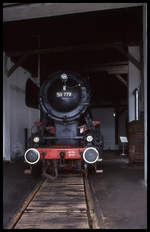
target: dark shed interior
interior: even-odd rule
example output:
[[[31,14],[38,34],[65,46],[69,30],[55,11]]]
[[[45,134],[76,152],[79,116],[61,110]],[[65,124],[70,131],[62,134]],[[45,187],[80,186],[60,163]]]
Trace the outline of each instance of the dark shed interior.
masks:
[[[123,80],[127,82],[127,71],[128,58],[126,54],[128,46],[137,45],[141,46],[142,50],[142,7],[130,7],[132,8],[127,8],[103,11],[73,14],[48,18],[37,19],[17,21],[4,23],[3,32],[4,30],[4,50],[8,56],[9,55],[16,66],[20,65],[31,73],[34,79],[38,76],[38,60],[40,54],[40,79],[41,85],[45,79],[47,79],[49,74],[55,71],[62,70],[71,70],[89,75],[93,93],[93,106],[127,106],[127,88],[116,76],[116,74],[121,74]],[[32,101],[31,106],[35,105]]]

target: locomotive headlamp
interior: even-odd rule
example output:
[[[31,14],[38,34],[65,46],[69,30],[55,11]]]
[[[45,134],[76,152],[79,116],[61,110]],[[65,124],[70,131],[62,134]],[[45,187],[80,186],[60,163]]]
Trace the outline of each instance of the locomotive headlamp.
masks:
[[[32,165],[37,163],[38,162],[40,158],[40,154],[39,151],[33,148],[31,148],[26,151],[24,156],[25,160],[28,164],[32,164]]]
[[[85,149],[83,153],[83,158],[85,162],[90,164],[94,163],[98,160],[99,156],[99,153],[96,148],[92,147],[89,147]]]
[[[37,143],[40,141],[39,137],[34,137],[33,140],[36,144]]]
[[[67,81],[68,77],[66,73],[62,73],[64,74],[61,74],[61,79],[65,81]]]
[[[92,142],[93,140],[93,136],[92,135],[88,135],[86,138],[87,142]]]

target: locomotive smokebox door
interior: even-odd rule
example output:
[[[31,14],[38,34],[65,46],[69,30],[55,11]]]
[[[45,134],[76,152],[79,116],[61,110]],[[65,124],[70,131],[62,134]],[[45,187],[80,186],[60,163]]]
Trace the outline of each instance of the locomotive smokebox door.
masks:
[[[41,109],[51,118],[57,121],[72,121],[80,117],[86,110],[89,104],[90,99],[90,95],[88,90],[85,86],[80,75],[78,74],[73,73],[69,72],[65,73],[61,72],[57,72],[57,73],[51,75],[47,81],[43,83],[40,93],[40,101]]]

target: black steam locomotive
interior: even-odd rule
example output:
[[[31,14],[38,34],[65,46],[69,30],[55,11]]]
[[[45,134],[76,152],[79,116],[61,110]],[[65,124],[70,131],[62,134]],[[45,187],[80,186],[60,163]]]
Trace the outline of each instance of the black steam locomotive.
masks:
[[[103,151],[103,140],[100,131],[100,121],[93,121],[88,108],[90,103],[91,97],[90,89],[88,85],[88,80],[73,72],[56,72],[49,76],[48,80],[43,83],[40,89],[39,103],[41,108],[42,118],[41,122],[36,122],[32,130],[32,134],[29,139],[28,148],[24,156],[25,160],[29,165],[31,173],[34,175],[42,174],[48,178],[55,179],[61,171],[62,169],[67,170],[76,170],[84,173],[87,175],[88,167],[93,167],[96,172],[102,172],[102,170],[98,169],[101,164],[102,159],[101,155]]]

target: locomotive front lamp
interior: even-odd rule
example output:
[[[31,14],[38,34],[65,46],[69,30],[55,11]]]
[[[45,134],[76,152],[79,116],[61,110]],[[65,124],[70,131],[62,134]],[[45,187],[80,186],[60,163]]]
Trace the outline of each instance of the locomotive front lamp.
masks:
[[[40,141],[40,138],[38,137],[34,137],[33,140],[36,144],[37,143]]]
[[[113,117],[115,118],[116,117],[116,113],[114,111],[113,113]]]
[[[66,73],[62,73],[64,74],[61,74],[61,78],[63,81],[67,81],[68,77]]]
[[[92,142],[93,140],[93,136],[92,135],[88,135],[86,139],[88,143],[89,142]]]

